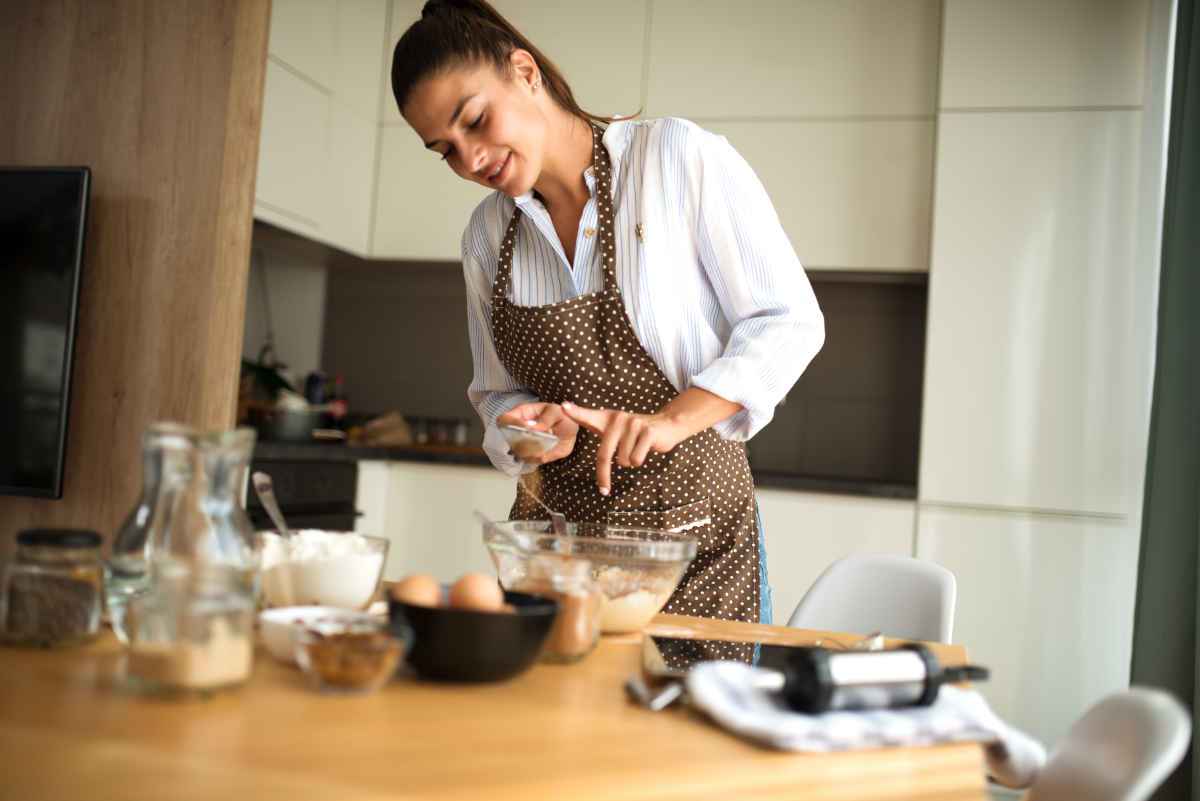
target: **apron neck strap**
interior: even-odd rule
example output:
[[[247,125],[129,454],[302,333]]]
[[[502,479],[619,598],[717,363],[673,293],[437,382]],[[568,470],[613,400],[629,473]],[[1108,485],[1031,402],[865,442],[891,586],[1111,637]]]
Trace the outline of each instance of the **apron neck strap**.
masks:
[[[511,278],[513,255],[519,223],[522,213],[520,208],[515,208],[514,212],[501,243],[497,270],[493,285],[492,299],[494,308],[499,303],[504,303],[507,299]]]
[[[611,183],[611,159],[602,141],[604,131],[593,123],[593,163],[597,212],[597,225],[600,251],[599,255],[603,271],[605,292],[614,295],[619,294],[615,265],[616,255]]]

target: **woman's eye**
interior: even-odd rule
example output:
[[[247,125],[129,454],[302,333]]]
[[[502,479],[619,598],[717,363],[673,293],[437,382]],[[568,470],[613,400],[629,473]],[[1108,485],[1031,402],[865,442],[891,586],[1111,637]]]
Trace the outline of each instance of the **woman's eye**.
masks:
[[[453,148],[448,148],[444,154],[441,154],[441,161],[447,161],[453,151]]]
[[[469,129],[474,129],[478,127],[483,119],[483,112],[477,117],[468,126]]]

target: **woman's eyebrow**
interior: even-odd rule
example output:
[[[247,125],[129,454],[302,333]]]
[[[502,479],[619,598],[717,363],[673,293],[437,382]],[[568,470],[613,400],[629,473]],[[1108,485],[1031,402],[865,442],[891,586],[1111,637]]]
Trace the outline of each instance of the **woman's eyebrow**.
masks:
[[[464,97],[458,102],[448,123],[448,127],[452,127],[465,106],[477,94],[472,94]],[[442,140],[433,140],[424,144],[427,149],[432,149],[434,145],[438,144]]]

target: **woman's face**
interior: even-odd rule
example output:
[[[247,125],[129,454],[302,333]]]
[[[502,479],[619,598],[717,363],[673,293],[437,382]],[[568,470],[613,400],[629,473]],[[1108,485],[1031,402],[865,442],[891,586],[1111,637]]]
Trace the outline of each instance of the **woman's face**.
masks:
[[[532,88],[537,74],[531,59],[528,68],[516,62],[511,76],[502,75],[491,65],[457,67],[425,79],[415,86],[402,113],[425,145],[461,177],[513,197],[530,192],[541,171],[547,120],[542,105],[546,98],[545,91]]]

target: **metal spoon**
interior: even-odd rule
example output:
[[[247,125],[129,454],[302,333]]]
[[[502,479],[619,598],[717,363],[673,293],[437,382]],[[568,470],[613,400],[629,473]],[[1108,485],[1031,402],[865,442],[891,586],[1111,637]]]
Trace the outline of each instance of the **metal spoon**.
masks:
[[[264,472],[254,472],[251,477],[257,496],[282,537],[287,540],[291,537],[291,533],[287,526],[274,494],[272,479]]]

